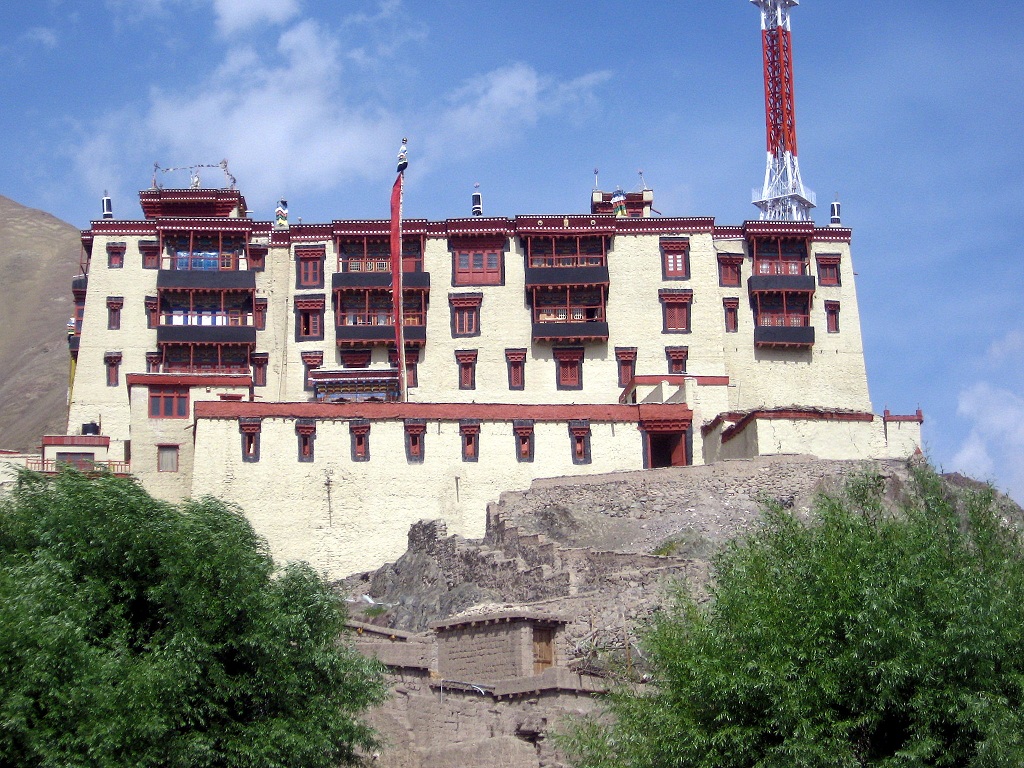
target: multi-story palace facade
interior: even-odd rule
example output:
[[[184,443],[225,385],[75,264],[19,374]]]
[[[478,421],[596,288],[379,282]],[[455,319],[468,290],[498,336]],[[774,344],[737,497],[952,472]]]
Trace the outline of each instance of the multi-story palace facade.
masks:
[[[793,221],[749,221],[741,226],[719,226],[713,218],[652,217],[650,190],[626,195],[625,215],[614,215],[610,194],[594,191],[589,213],[404,221],[402,245],[402,314],[407,388],[399,386],[388,220],[337,220],[324,224],[255,221],[236,189],[152,189],[141,192],[142,219],[97,219],[83,235],[83,274],[73,284],[77,312],[68,334],[74,361],[68,436],[46,437],[44,460],[109,462],[116,471],[131,472],[155,495],[170,499],[212,494],[238,503],[280,559],[305,559],[335,575],[372,567],[403,552],[408,524],[425,517],[444,517],[451,532],[481,536],[487,503],[535,478],[694,464],[777,453],[810,453],[829,458],[905,457],[919,448],[921,416],[873,415],[866,377],[848,228]]]

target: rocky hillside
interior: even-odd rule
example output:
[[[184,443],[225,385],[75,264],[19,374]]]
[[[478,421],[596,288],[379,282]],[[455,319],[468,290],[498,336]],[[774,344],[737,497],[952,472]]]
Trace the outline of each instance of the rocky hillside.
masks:
[[[66,406],[69,360],[66,339],[66,323],[73,311],[69,280],[78,272],[80,246],[78,229],[44,212],[26,207],[0,195],[0,403],[0,449],[33,450],[40,444],[39,438],[46,433],[64,433],[66,426]]]

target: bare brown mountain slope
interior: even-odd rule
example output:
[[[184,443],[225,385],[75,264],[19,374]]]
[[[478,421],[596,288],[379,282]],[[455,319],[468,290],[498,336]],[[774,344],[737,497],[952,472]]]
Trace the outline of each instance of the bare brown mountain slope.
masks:
[[[69,362],[65,324],[73,311],[69,280],[78,272],[81,233],[74,227],[42,211],[26,207],[0,195],[0,449],[31,450],[37,447],[43,434],[64,433],[66,426],[66,403]]]

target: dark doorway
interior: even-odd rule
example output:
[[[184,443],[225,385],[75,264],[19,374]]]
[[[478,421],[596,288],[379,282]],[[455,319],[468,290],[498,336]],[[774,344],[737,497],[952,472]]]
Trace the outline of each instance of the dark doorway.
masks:
[[[677,432],[649,433],[648,438],[648,468],[658,468],[676,466],[685,466],[687,463],[685,434]]]

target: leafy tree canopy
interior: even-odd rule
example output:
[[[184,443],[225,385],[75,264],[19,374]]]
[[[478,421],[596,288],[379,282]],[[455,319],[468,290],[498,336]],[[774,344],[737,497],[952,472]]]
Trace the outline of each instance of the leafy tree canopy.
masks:
[[[0,764],[5,766],[198,767],[334,766],[354,761],[356,750],[373,745],[373,734],[357,715],[384,696],[383,681],[376,665],[338,643],[345,619],[342,605],[306,564],[276,569],[265,545],[238,511],[210,498],[176,506],[153,500],[136,482],[106,475],[90,478],[68,469],[51,480],[25,472],[0,508]]]
[[[580,768],[851,768],[859,766],[1024,766],[1024,550],[1019,537],[1001,519],[990,492],[953,497],[937,475],[921,471],[901,508],[891,513],[882,502],[883,481],[868,474],[848,484],[844,493],[820,497],[809,524],[779,509],[768,509],[763,529],[745,541],[733,544],[718,557],[712,603],[700,608],[680,591],[646,629],[645,644],[652,667],[652,684],[621,689],[609,697],[609,718],[579,724],[565,739]]]

